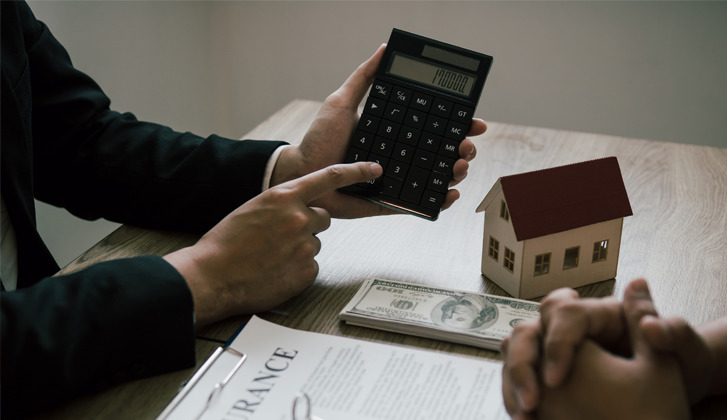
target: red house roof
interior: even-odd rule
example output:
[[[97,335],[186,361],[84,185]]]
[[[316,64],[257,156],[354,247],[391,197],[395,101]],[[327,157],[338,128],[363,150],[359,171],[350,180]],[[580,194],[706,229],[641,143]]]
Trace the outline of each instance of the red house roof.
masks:
[[[628,216],[633,214],[616,156],[503,177],[499,180],[509,212],[517,240],[521,241]]]

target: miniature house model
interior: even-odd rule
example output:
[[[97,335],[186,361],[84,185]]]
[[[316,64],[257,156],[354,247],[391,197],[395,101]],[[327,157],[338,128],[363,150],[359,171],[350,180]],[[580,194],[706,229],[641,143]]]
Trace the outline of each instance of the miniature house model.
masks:
[[[503,177],[498,180],[477,208],[477,212],[485,211],[485,219],[481,270],[483,275],[497,284],[514,297],[531,298],[544,295],[558,287],[576,287],[615,278],[624,218],[633,214],[616,157],[610,157],[558,167]]]

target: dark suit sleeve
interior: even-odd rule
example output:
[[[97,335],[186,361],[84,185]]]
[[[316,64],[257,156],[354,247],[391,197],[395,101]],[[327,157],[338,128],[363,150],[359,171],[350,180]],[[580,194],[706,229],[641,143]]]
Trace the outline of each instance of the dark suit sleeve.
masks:
[[[100,263],[78,273],[45,279],[33,287],[2,294],[2,418],[19,418],[52,407],[75,396],[97,390],[116,383],[191,366],[195,363],[193,308],[192,296],[184,280],[173,267],[160,257],[146,256]]]
[[[111,111],[109,100],[93,80],[73,67],[67,54],[43,23],[36,21],[25,2],[2,2],[3,69],[18,69],[19,79],[3,73],[3,81],[21,81],[28,86],[10,86],[26,93],[18,113],[23,121],[33,120],[7,139],[3,130],[3,147],[12,141],[28,172],[24,180],[32,179],[32,184],[23,184],[23,193],[58,206],[86,219],[103,217],[119,222],[166,229],[204,231],[241,204],[260,192],[264,168],[270,155],[282,142],[236,141],[215,136],[205,138],[137,120],[133,115]],[[0,306],[2,313],[2,391],[2,419],[31,414],[114,383],[194,365],[193,298],[182,276],[160,257],[150,256],[105,262],[66,276],[37,279],[25,279],[22,289],[2,294]],[[34,250],[24,246],[18,253],[32,263]],[[28,225],[33,224],[31,197],[27,203]],[[11,33],[23,39],[5,38]],[[6,62],[6,58],[18,59],[17,63]],[[5,45],[19,48],[11,51]]]
[[[87,219],[105,218],[119,222],[166,229],[204,231],[241,204],[260,193],[264,168],[272,152],[283,143],[266,141],[237,141],[213,135],[205,138],[189,133],[174,131],[167,127],[137,120],[132,114],[111,111],[109,99],[91,78],[74,68],[67,53],[42,22],[29,18],[25,36],[33,96],[33,139],[35,190],[36,198],[67,209],[77,216]]]

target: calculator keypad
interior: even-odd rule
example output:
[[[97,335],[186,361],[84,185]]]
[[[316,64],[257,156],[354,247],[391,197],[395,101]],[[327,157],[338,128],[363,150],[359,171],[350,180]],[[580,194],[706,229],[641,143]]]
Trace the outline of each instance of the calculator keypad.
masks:
[[[384,173],[378,180],[342,189],[367,196],[372,199],[431,218],[436,218],[442,206],[452,175],[453,165],[459,157],[459,144],[465,138],[474,109],[432,95],[375,79],[358,125],[351,139],[345,162],[373,161],[382,165]]]

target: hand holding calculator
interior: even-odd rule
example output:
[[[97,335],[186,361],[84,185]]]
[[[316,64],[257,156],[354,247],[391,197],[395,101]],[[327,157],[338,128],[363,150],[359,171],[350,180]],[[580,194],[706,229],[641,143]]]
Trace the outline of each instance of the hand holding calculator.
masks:
[[[362,113],[359,123],[350,140],[345,162],[372,161],[380,163],[385,173],[375,181],[344,187],[341,191],[368,199],[374,202],[433,221],[437,219],[452,177],[452,168],[459,157],[459,144],[465,138],[492,62],[493,57],[395,29],[392,33]]]

